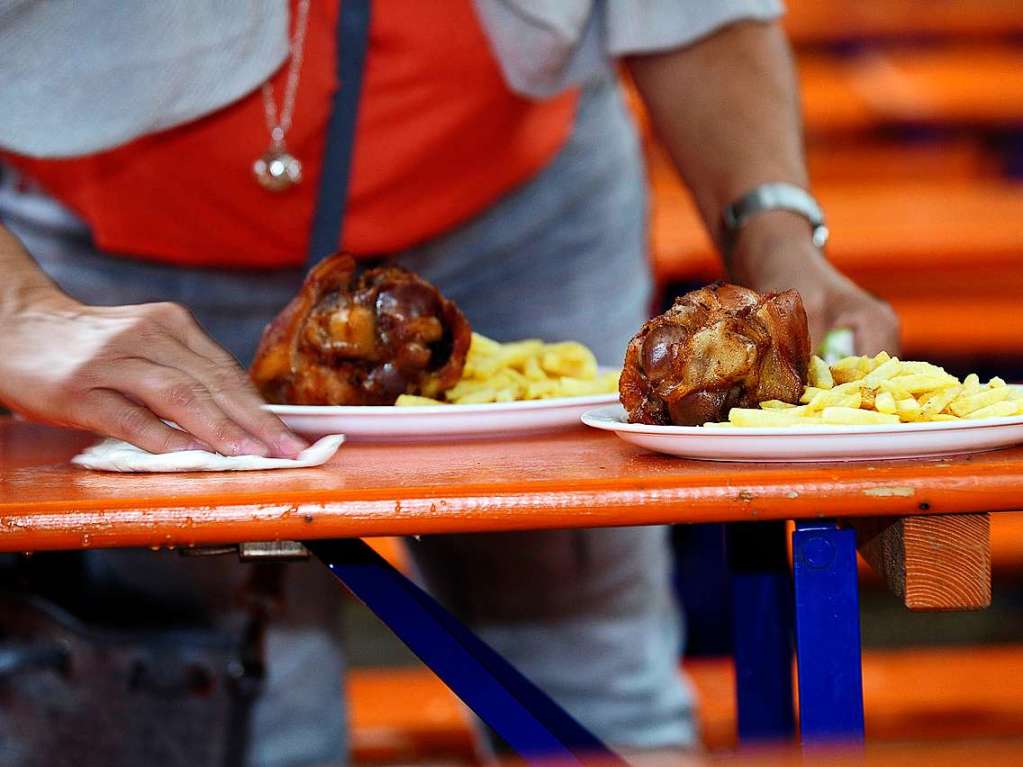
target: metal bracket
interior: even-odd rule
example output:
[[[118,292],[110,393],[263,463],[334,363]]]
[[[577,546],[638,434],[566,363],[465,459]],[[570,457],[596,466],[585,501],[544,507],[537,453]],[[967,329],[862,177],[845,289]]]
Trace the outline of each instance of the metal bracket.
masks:
[[[310,555],[309,551],[302,543],[295,541],[270,541],[266,542],[247,542],[239,544],[231,544],[180,548],[179,552],[185,556],[195,557],[216,556],[231,554],[237,554],[241,562],[290,561],[308,559]]]
[[[273,541],[269,542],[250,542],[239,544],[239,557],[241,561],[281,561],[309,559],[310,553],[302,543],[295,541]]]

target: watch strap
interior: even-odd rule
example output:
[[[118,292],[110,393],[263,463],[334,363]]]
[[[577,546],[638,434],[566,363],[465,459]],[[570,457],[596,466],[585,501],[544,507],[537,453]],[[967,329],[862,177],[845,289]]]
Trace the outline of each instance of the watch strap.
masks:
[[[730,239],[734,238],[736,232],[753,216],[759,213],[774,210],[785,210],[805,217],[811,225],[813,243],[821,249],[828,240],[829,233],[821,207],[814,197],[797,185],[784,182],[773,182],[759,185],[726,207],[723,213],[723,222],[726,234]]]

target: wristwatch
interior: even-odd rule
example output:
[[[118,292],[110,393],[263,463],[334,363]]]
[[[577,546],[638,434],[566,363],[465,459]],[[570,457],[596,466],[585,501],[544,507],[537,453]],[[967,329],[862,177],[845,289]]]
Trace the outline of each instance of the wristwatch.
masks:
[[[823,248],[829,237],[829,231],[825,223],[823,212],[817,201],[805,190],[793,184],[782,182],[761,184],[726,207],[723,213],[723,221],[726,237],[730,240],[734,239],[738,231],[750,218],[758,213],[773,210],[786,210],[805,217],[812,226],[812,241],[816,247]]]

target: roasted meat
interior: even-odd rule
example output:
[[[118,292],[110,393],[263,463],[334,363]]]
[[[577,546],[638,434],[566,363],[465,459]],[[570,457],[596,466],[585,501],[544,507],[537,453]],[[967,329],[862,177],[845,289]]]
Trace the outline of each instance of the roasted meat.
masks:
[[[796,291],[765,295],[736,285],[716,284],[678,297],[670,309],[645,323],[628,345],[620,385],[620,398],[631,422],[664,425],[698,425],[706,422],[724,420],[732,407],[756,407],[760,402],[773,399],[797,403],[805,385],[810,354],[807,320],[800,296]]]
[[[456,305],[442,296],[434,286],[407,270],[392,266],[373,268],[358,275],[353,258],[340,253],[321,262],[308,276],[300,292],[264,331],[250,374],[263,396],[271,403],[339,405],[390,405],[403,393],[435,397],[460,379],[471,338],[471,326]]]

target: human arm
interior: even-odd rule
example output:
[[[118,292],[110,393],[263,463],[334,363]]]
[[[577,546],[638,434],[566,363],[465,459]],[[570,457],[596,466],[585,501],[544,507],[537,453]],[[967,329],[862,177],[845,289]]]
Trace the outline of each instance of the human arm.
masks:
[[[0,403],[33,420],[86,429],[126,440],[154,453],[209,447],[224,454],[255,454],[294,457],[305,445],[275,417],[261,409],[262,400],[231,356],[207,337],[187,311],[176,304],[162,303],[112,307],[87,306],[66,295],[46,277],[12,234],[0,226],[0,336],[3,352],[0,356]],[[186,431],[169,428],[161,419],[172,420]]]
[[[862,353],[898,350],[898,321],[890,307],[865,292],[837,271],[811,242],[809,222],[795,214],[776,210],[752,216],[733,241],[727,244],[721,223],[721,212],[729,204],[761,183],[783,181],[807,187],[808,179],[803,155],[798,93],[790,49],[777,23],[742,22],[729,25],[687,47],[630,57],[626,61],[662,141],[693,194],[697,207],[722,254],[731,279],[763,292],[796,288],[802,295],[810,320],[811,337],[815,346],[829,329],[846,326],[855,332],[857,349]]]

